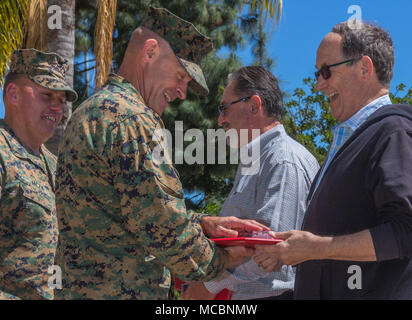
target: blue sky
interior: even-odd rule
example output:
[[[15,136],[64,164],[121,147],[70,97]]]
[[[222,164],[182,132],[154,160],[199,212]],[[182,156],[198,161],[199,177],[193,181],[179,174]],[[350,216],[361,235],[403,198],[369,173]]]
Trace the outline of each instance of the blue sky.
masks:
[[[315,70],[316,50],[322,39],[332,28],[337,23],[348,20],[354,13],[348,13],[348,8],[352,5],[357,5],[362,9],[362,20],[377,24],[387,30],[392,37],[395,48],[395,62],[394,77],[392,83],[392,92],[399,83],[404,83],[409,89],[412,85],[412,26],[411,22],[412,0],[349,0],[314,0],[310,1],[294,0],[284,0],[284,6],[281,20],[277,28],[269,35],[268,53],[275,61],[275,66],[272,70],[281,81],[281,86],[284,91],[292,93],[295,88],[303,87],[302,79],[312,75]],[[245,64],[249,64],[253,61],[249,48],[245,48],[239,52]]]
[[[284,6],[281,21],[274,31],[270,31],[268,47],[269,54],[275,61],[275,66],[272,70],[281,81],[281,88],[290,95],[296,87],[303,87],[302,79],[309,76],[313,76],[317,48],[321,40],[332,28],[335,24],[349,19],[354,13],[348,13],[348,8],[352,5],[358,5],[362,11],[362,19],[379,25],[385,29],[391,34],[395,47],[395,64],[394,77],[392,83],[392,93],[399,83],[404,83],[409,89],[412,85],[412,26],[411,21],[412,1],[408,0],[334,0],[313,0],[309,1],[299,0],[284,0]],[[250,52],[250,48],[246,47],[237,52],[246,66],[251,63],[253,59]],[[4,107],[2,103],[2,95],[0,91],[0,119],[4,114]]]

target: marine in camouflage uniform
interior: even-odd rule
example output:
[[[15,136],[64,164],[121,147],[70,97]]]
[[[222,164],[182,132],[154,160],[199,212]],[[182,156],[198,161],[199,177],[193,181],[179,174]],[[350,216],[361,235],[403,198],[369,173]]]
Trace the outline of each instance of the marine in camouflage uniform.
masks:
[[[41,144],[39,155],[32,151],[15,133],[5,120],[0,120],[0,299],[53,299],[53,290],[48,287],[48,268],[53,265],[58,235],[55,202],[55,179],[56,157]],[[74,100],[78,96],[64,81],[64,76],[67,69],[67,64],[62,58],[55,54],[47,54],[32,49],[28,50],[16,50],[11,57],[10,71],[6,79],[12,75],[24,75],[37,84],[45,88],[56,91],[67,91],[67,99]],[[6,120],[9,115],[8,103],[6,101]]]
[[[168,299],[172,286],[171,271],[184,281],[191,281],[211,279],[219,275],[228,264],[229,257],[226,251],[217,247],[203,234],[198,215],[186,211],[182,187],[178,174],[173,165],[158,162],[153,154],[162,139],[155,136],[155,131],[164,128],[161,118],[153,109],[148,107],[141,94],[133,85],[120,75],[112,74],[102,89],[87,100],[75,111],[67,127],[59,148],[56,201],[59,230],[59,242],[56,254],[56,264],[62,268],[63,289],[55,291],[56,298],[69,299]],[[211,41],[200,34],[193,25],[175,16],[166,10],[151,8],[143,26],[157,33],[170,43],[171,48],[192,79],[189,84],[197,92],[205,94],[208,90],[201,69],[195,62],[212,49]]]

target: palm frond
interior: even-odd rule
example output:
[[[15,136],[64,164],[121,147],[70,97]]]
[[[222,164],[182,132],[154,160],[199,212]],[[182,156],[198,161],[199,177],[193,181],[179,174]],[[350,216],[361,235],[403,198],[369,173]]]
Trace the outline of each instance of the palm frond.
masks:
[[[265,0],[263,6],[263,0],[258,1],[261,3],[257,4],[257,0],[253,0],[251,5],[250,6],[250,11],[252,12],[255,8],[258,4],[259,7],[259,18],[261,22],[263,11],[263,7],[265,10],[265,14],[264,21],[266,22],[268,12],[270,17],[274,23],[274,27],[278,24],[281,17],[283,6],[283,0]]]
[[[47,43],[47,0],[29,0],[29,4],[25,21],[26,30],[24,47],[29,48],[33,48],[37,49],[41,51],[45,51]]]
[[[24,20],[28,7],[29,0],[2,0],[0,3],[0,86],[3,86],[4,77],[7,71],[8,65],[10,61],[10,56],[13,51],[14,50],[22,46],[24,34]]]
[[[112,39],[115,22],[116,14],[117,0],[98,0],[98,15],[95,29],[94,52],[96,60],[96,75],[95,79],[96,83],[96,89],[101,87],[105,82],[110,71],[113,52],[113,44]]]

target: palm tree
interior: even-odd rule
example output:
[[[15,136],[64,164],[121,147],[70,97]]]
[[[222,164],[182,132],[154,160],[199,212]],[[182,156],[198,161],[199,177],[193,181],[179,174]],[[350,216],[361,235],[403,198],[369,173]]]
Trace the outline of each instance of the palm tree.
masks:
[[[115,23],[116,15],[117,0],[99,0],[97,5],[98,7],[98,13],[95,31],[95,44],[98,43],[94,47],[94,54],[96,58],[96,88],[100,88],[105,82],[110,71],[113,53],[113,42],[112,37]]]
[[[117,0],[98,0],[97,5],[98,17],[95,29],[95,39],[94,43],[99,43],[94,49],[96,59],[96,88],[100,87],[105,81],[110,71],[112,56],[112,36],[115,20]],[[75,0],[48,0],[47,4],[49,8],[53,5],[58,5],[61,9],[63,25],[61,29],[48,30],[47,37],[47,51],[53,52],[57,53],[69,61],[69,69],[66,75],[66,81],[73,87],[74,64],[75,48]],[[64,115],[62,121],[57,128],[53,137],[48,140],[46,144],[49,150],[56,154],[58,150],[58,146],[68,121],[70,119],[72,111],[72,104],[68,102],[65,106]]]
[[[73,88],[73,83],[75,47],[75,0],[48,0],[47,3],[48,8],[54,5],[61,9],[61,28],[50,29],[50,25],[47,31],[46,51],[57,53],[65,59],[68,60],[69,68],[66,74],[66,82]],[[61,122],[57,128],[53,137],[47,141],[46,145],[49,150],[57,155],[58,145],[61,139],[63,132],[72,113],[72,103],[66,103],[63,112],[64,116]]]

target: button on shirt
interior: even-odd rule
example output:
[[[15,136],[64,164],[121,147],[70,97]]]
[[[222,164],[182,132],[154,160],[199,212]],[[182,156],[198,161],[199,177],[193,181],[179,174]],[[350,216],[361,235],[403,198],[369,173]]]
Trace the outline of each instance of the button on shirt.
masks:
[[[333,138],[332,144],[331,144],[327,159],[317,180],[316,185],[314,192],[316,190],[321,180],[329,165],[340,148],[346,142],[356,129],[360,127],[366,120],[370,115],[382,107],[386,105],[392,104],[389,95],[384,95],[368,104],[357,112],[350,118],[343,122],[338,124],[332,128]]]
[[[240,163],[238,168],[233,187],[220,212],[220,216],[235,216],[241,218],[254,219],[276,231],[284,231],[300,228],[306,207],[306,199],[311,183],[319,168],[317,161],[305,148],[287,135],[282,125],[278,125],[257,138],[246,146],[252,155],[255,144],[260,144],[259,168],[252,175],[250,168]],[[293,289],[294,285],[295,269],[290,266],[285,266],[278,272],[267,273],[260,269],[252,259],[233,270],[227,270],[221,278],[204,283],[207,290],[216,294],[225,288],[233,291],[232,299],[256,299],[279,295],[288,290]]]

